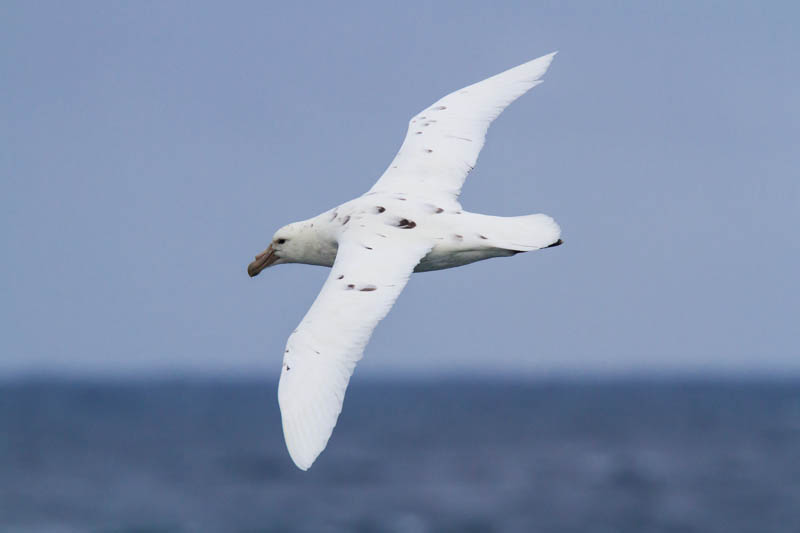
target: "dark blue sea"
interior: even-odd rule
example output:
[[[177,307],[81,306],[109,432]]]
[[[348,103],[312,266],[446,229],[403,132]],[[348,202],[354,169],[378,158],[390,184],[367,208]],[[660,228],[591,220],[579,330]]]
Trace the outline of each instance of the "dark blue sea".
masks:
[[[374,532],[716,532],[800,532],[800,382],[633,381],[524,383],[520,382],[431,381],[407,382],[373,381],[356,378],[347,393],[344,411],[326,451],[307,473],[293,466],[282,440],[275,381],[93,383],[89,382],[32,381],[0,384],[0,531],[5,532]]]

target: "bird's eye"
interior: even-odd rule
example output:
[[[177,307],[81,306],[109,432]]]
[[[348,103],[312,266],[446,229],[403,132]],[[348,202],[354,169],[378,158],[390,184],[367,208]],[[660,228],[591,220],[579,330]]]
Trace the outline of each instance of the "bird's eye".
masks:
[[[277,244],[284,244],[286,241],[286,239],[282,238],[276,240]]]

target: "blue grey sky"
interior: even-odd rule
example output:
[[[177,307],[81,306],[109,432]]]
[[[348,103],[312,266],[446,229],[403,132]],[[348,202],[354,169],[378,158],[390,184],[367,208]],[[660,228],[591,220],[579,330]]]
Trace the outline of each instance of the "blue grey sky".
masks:
[[[315,214],[365,192],[384,170],[401,144],[408,117],[449,92],[556,49],[560,51],[541,85],[512,105],[493,125],[476,168],[465,185],[461,201],[467,210],[499,215],[547,212],[561,223],[565,246],[413,277],[391,314],[379,326],[356,373],[464,373],[530,375],[680,372],[715,374],[800,372],[800,234],[800,42],[797,3],[675,2],[398,2],[394,3],[8,2],[0,3],[0,245],[0,375],[48,373],[133,375],[157,373],[277,375],[286,338],[313,301],[328,271],[301,265],[278,266],[251,280],[244,269],[280,226]]]

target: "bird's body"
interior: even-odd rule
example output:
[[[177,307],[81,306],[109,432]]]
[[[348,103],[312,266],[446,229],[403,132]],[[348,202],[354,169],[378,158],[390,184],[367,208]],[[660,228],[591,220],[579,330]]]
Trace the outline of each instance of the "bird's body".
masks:
[[[381,227],[388,226],[415,231],[415,238],[428,240],[433,246],[414,269],[416,273],[451,268],[490,258],[513,255],[520,252],[552,245],[551,235],[559,231],[553,220],[545,215],[531,215],[524,217],[496,217],[467,212],[459,209],[450,211],[409,195],[374,193],[357,198],[308,220],[295,223],[290,226],[298,233],[297,242],[303,244],[295,254],[285,256],[286,262],[332,267],[336,257],[339,238],[350,224],[363,228],[375,228],[375,236],[387,238]],[[515,224],[523,224],[527,221],[533,225],[552,223],[551,233],[537,234],[516,229]],[[529,242],[515,242],[508,234],[517,236]]]
[[[462,183],[475,164],[490,123],[511,102],[537,84],[551,62],[552,53],[450,94],[411,119],[405,141],[387,171],[367,193],[310,219],[286,225],[275,233],[271,245],[247,267],[251,277],[272,264],[301,263],[331,267],[331,272],[316,301],[287,342],[279,387],[279,400],[287,447],[298,468],[307,469],[324,449],[336,423],[349,379],[377,323],[385,316],[412,273],[451,268],[494,257],[506,256],[561,244],[559,227],[551,217],[541,214],[502,218],[463,211],[458,199]]]

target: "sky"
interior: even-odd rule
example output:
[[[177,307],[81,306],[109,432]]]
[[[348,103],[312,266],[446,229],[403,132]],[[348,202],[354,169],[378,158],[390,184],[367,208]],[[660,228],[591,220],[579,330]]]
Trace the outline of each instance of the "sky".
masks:
[[[683,373],[709,375],[800,374],[800,44],[798,4],[789,2],[372,2],[4,2],[0,11],[0,376],[51,375],[134,376],[143,375],[278,376],[285,341],[316,296],[328,272],[322,267],[282,264],[250,280],[245,268],[281,225],[320,213],[367,191],[395,156],[410,116],[454,90],[551,51],[560,51],[541,85],[513,104],[496,121],[460,199],[466,210],[497,215],[548,213],[561,224],[564,246],[439,272],[415,274],[389,316],[378,327],[357,372],[366,375],[609,375]]]

